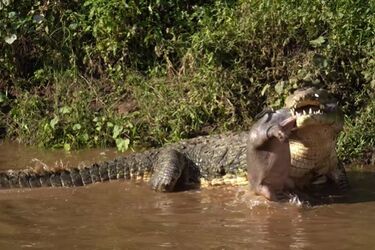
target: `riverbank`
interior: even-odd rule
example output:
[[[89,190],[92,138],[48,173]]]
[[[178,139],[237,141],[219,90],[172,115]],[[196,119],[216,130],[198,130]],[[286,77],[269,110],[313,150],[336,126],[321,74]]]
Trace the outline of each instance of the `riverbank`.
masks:
[[[312,85],[327,88],[336,96],[346,115],[345,128],[339,139],[338,150],[340,158],[346,162],[365,158],[374,151],[375,139],[375,109],[374,94],[375,90],[374,9],[373,3],[350,3],[346,1],[301,1],[297,2],[237,1],[190,1],[186,3],[171,1],[105,1],[89,0],[79,3],[72,1],[10,2],[0,8],[0,48],[4,53],[0,57],[0,127],[6,137],[23,143],[69,150],[88,147],[116,146],[121,152],[135,146],[156,146],[186,138],[232,130],[247,130],[256,114],[266,106],[281,107],[285,96],[297,87]]]

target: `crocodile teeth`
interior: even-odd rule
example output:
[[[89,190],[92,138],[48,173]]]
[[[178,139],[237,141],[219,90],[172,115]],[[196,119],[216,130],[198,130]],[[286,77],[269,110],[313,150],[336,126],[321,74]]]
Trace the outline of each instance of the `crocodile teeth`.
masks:
[[[309,108],[309,114],[312,114],[313,112],[312,108]]]
[[[307,114],[305,110],[303,110],[303,115],[306,115]]]

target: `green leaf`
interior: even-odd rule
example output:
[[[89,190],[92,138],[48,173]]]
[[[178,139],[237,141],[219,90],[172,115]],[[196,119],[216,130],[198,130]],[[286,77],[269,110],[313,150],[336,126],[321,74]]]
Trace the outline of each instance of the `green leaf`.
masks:
[[[82,139],[86,142],[88,142],[89,141],[89,137],[88,133],[84,133],[82,136]]]
[[[79,130],[80,130],[82,126],[79,124],[74,124],[73,126],[73,130],[76,130],[74,131]]]
[[[281,100],[279,99],[277,99],[271,106],[275,108],[280,107],[281,104]]]
[[[78,24],[76,23],[71,23],[69,26],[70,29],[72,30],[76,30],[78,26]]]
[[[282,94],[284,89],[284,85],[285,85],[284,81],[282,81],[278,82],[275,86],[275,90],[278,94]]]
[[[1,1],[5,6],[9,6],[10,2],[10,0],[3,0]]]
[[[117,150],[121,152],[125,152],[129,148],[130,140],[128,139],[117,138],[116,140],[116,144]]]
[[[64,150],[66,151],[70,151],[71,149],[71,145],[68,143],[64,143]]]
[[[113,129],[113,139],[115,139],[120,135],[123,130],[123,127],[121,126],[115,125]]]
[[[59,112],[63,114],[67,114],[71,113],[71,108],[67,106],[63,106],[65,107],[61,107],[59,110]]]
[[[372,89],[375,89],[375,79],[371,81],[370,85]]]
[[[12,11],[8,13],[8,18],[10,18],[11,19],[16,17],[17,15],[18,14],[14,11]]]
[[[317,39],[313,40],[310,41],[310,44],[314,47],[319,47],[324,43],[326,39],[322,36],[319,36]]]
[[[261,95],[264,96],[267,91],[270,87],[270,84],[266,84],[261,91]]]
[[[4,38],[5,42],[9,44],[13,44],[13,42],[17,40],[17,36],[16,34],[12,34],[8,36],[7,36]]]
[[[56,125],[59,121],[59,120],[58,116],[56,116],[50,121],[50,125],[52,129],[54,129]]]

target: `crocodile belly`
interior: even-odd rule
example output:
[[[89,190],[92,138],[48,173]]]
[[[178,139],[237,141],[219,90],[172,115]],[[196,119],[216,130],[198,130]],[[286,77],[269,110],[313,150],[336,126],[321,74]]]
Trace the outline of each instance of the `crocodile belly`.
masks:
[[[335,145],[330,143],[318,145],[311,145],[307,146],[301,142],[295,141],[290,141],[291,161],[291,165],[290,176],[293,178],[300,178],[312,173],[319,175],[327,174],[332,169],[337,166],[337,158],[335,149]]]

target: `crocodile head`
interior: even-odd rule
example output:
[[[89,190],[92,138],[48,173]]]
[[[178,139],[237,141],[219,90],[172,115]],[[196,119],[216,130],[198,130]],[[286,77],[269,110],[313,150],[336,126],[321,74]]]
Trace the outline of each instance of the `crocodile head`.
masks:
[[[296,122],[297,128],[301,128],[310,126],[323,125],[331,125],[337,129],[337,130],[341,130],[343,126],[343,114],[338,104],[336,99],[326,90],[322,89],[318,89],[314,87],[310,87],[308,88],[296,90],[292,95],[288,96],[285,102],[285,106],[291,111],[292,115],[296,117]]]

